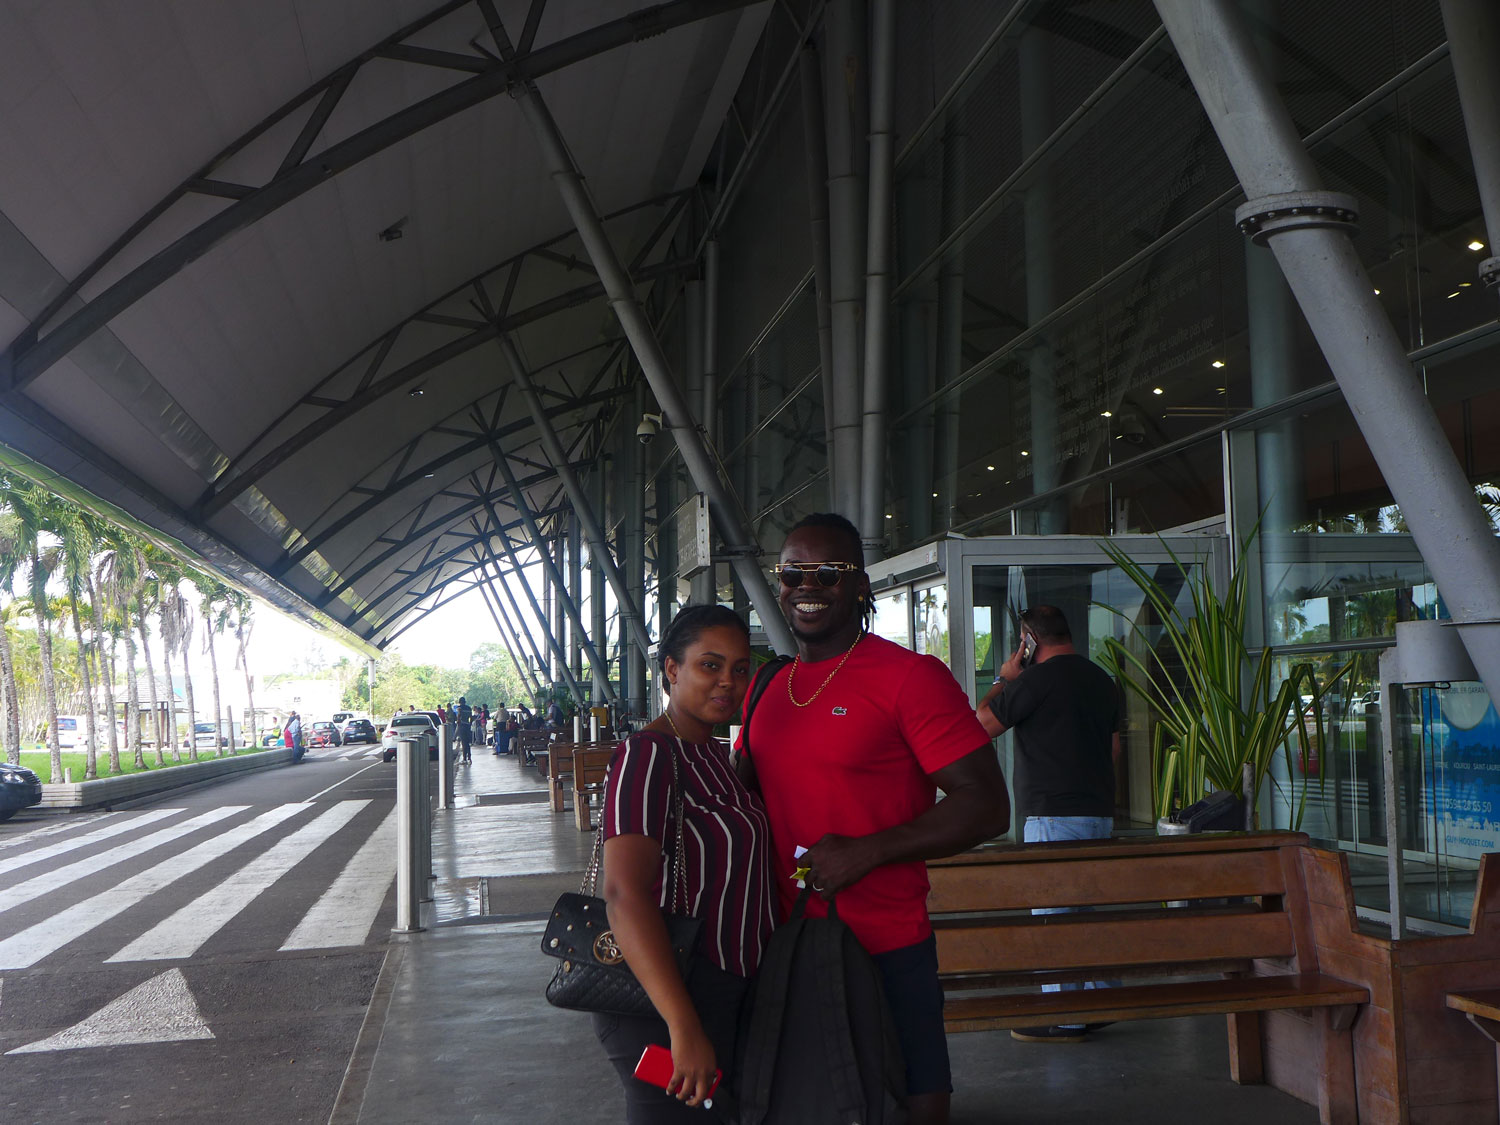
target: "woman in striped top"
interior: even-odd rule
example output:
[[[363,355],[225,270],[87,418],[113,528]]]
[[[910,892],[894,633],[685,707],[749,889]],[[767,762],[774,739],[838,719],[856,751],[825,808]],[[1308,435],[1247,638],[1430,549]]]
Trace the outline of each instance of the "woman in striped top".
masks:
[[[595,1033],[623,1080],[629,1125],[682,1121],[703,1123],[703,1116],[685,1107],[700,1105],[712,1086],[715,1071],[732,1065],[740,1008],[775,920],[768,854],[769,826],[762,804],[736,777],[724,745],[711,736],[716,725],[737,720],[751,670],[748,627],[732,610],[716,605],[684,607],[663,637],[659,660],[669,699],[664,715],[621,743],[610,762],[601,824],[604,837],[604,891],[610,924],[621,952],[657,1009],[656,1019],[595,1014]],[[676,752],[683,803],[683,854],[686,894],[681,910],[703,920],[703,934],[686,979],[678,972],[661,911],[672,906],[672,888],[667,877],[676,843],[672,756]],[[670,1047],[674,1069],[667,1096],[632,1075],[643,1049],[649,1042]]]

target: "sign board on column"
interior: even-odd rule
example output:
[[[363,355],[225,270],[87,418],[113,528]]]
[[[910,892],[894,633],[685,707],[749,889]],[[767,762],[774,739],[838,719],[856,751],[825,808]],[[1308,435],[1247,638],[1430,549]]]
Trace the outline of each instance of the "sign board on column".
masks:
[[[709,525],[709,515],[705,494],[700,492],[691,496],[676,510],[675,517],[678,552],[678,579],[689,578],[712,566]]]

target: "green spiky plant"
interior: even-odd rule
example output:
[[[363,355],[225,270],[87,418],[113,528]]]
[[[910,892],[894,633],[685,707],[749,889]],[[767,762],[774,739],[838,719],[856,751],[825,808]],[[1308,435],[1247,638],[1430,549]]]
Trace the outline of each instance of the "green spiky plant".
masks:
[[[1249,571],[1243,549],[1222,595],[1214,588],[1206,567],[1193,569],[1167,548],[1192,603],[1191,615],[1183,615],[1171,594],[1117,545],[1104,540],[1101,548],[1142,593],[1160,623],[1162,639],[1153,645],[1144,624],[1113,607],[1104,606],[1127,623],[1137,650],[1116,638],[1106,638],[1104,664],[1158,713],[1152,747],[1153,811],[1158,818],[1220,789],[1241,791],[1244,767],[1249,764],[1255,793],[1260,793],[1276,756],[1284,757],[1290,792],[1285,792],[1293,828],[1301,825],[1309,786],[1322,783],[1324,733],[1322,698],[1351,671],[1352,661],[1344,664],[1323,684],[1310,662],[1294,662],[1279,685],[1274,683],[1274,656],[1268,647],[1253,659],[1246,641]],[[1181,666],[1174,675],[1165,658],[1169,652]]]

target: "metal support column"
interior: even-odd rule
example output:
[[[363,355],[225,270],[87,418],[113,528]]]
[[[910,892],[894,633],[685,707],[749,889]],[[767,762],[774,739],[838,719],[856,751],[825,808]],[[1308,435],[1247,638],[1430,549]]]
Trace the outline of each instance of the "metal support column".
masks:
[[[1500,235],[1500,7],[1491,0],[1440,0],[1440,5],[1485,222],[1490,256],[1479,264],[1479,278],[1492,288],[1500,284],[1500,254],[1496,248]]]
[[[544,537],[508,462],[508,458],[495,442],[491,441],[490,446],[493,458],[512,495],[512,502],[537,549],[543,568],[564,611],[581,631],[582,627],[576,607],[568,595]],[[536,612],[541,615],[541,607],[537,604],[523,573],[516,553],[487,496],[484,501],[492,523],[511,562],[513,571]],[[566,655],[553,631],[549,629],[547,635],[549,648],[577,704],[582,706],[584,702],[582,691],[567,662]],[[592,666],[603,675],[604,667],[592,643],[583,637],[584,649]]]
[[[892,259],[892,187],[894,167],[895,0],[871,0],[870,113],[865,309],[864,366],[861,475],[859,521],[867,564],[883,556],[886,471],[890,458],[887,440],[887,414],[889,402],[889,323]]]
[[[512,90],[537,139],[547,167],[571,217],[654,396],[665,412],[665,424],[671,429],[695,486],[706,494],[715,523],[741,581],[755,605],[767,633],[778,652],[794,652],[794,640],[759,560],[759,547],[739,517],[733,495],[719,475],[680,387],[670,370],[649,322],[636,300],[633,286],[611,243],[569,151],[536,87],[522,80]]]
[[[1233,0],[1154,0],[1159,13],[1249,200],[1236,213],[1242,230],[1258,240],[1268,240],[1463,638],[1463,643],[1493,699],[1500,698],[1500,546],[1387,317],[1377,301],[1347,232],[1355,217],[1353,198],[1319,190],[1317,171],[1270,80]]]
[[[582,607],[584,599],[582,577],[582,544],[581,525],[577,512],[568,522],[567,547],[568,577],[570,594],[578,606]],[[581,681],[583,677],[583,664],[581,643],[586,631],[579,625],[573,628],[570,635],[569,654],[574,677]]]
[[[938,321],[935,350],[938,386],[949,387],[955,383],[965,367],[962,344],[965,309],[965,249],[960,241],[945,254],[938,273]],[[958,475],[962,397],[957,391],[945,395],[936,406],[934,445],[942,461],[935,471],[940,530],[947,530],[957,523],[960,497]],[[941,230],[953,230],[966,216],[968,136],[961,113],[952,113],[943,133]]]
[[[646,448],[638,442],[631,442],[627,447],[622,502],[624,518],[621,539],[622,555],[627,588],[645,604],[645,506],[644,501]],[[631,714],[643,717],[647,712],[647,658],[638,647],[628,644],[622,621],[621,644],[624,694]],[[644,402],[644,387],[637,383],[636,398],[638,409]]]
[[[834,446],[832,428],[834,393],[832,327],[830,301],[831,268],[829,238],[828,160],[820,62],[816,47],[808,42],[802,49],[799,59],[805,158],[809,201],[809,222],[812,252],[825,444],[824,458],[831,466]]]
[[[711,445],[716,444],[719,438],[718,410],[718,311],[721,294],[720,283],[720,248],[717,239],[711,239],[706,243],[704,251],[704,267],[705,271],[703,337],[700,420],[705,440]]]
[[[1040,332],[1027,349],[1030,414],[1029,459],[1032,494],[1049,493],[1061,483],[1062,453],[1059,440],[1055,347],[1050,332]],[[1050,164],[1039,162],[1024,193],[1025,280],[1028,324],[1034,324],[1052,314],[1056,304],[1054,257],[1055,245],[1052,205],[1054,188]],[[1054,128],[1051,100],[1052,81],[1050,33],[1034,28],[1022,34],[1017,52],[1022,154],[1029,156],[1045,143]],[[1062,534],[1068,530],[1065,504],[1054,499],[1036,512],[1038,534]]]
[[[867,197],[864,170],[866,148],[861,142],[868,130],[865,72],[866,41],[862,0],[835,0],[827,7],[824,26],[825,62],[823,70],[830,228],[830,300],[834,394],[824,408],[831,412],[833,445],[829,454],[831,507],[855,521],[860,517],[861,426],[860,327],[864,289]]]
[[[644,656],[649,651],[650,639],[645,627],[640,600],[627,588],[624,577],[610,555],[603,529],[596,517],[588,496],[571,465],[562,444],[515,346],[508,336],[502,335],[498,340],[516,386],[532,414],[544,451],[563,485],[573,509],[573,517],[587,539],[594,565],[603,568],[625,622],[628,637]],[[572,594],[576,598],[579,592],[576,575]],[[570,571],[576,571],[576,564],[570,561]]]
[[[591,556],[590,578],[592,585],[591,595],[592,625],[591,637],[601,653],[607,656],[609,650],[604,575],[598,560],[592,558],[594,548],[590,546]],[[595,477],[596,511],[608,526],[606,461],[600,461],[596,463]],[[606,703],[610,696],[607,679],[595,674],[593,681],[593,701],[597,706]],[[608,557],[613,558],[607,538],[600,546],[599,550]]]

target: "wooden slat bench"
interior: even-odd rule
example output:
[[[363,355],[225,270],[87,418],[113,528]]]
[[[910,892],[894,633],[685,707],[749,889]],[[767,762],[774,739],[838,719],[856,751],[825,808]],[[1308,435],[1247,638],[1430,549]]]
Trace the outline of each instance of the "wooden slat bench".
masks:
[[[1320,970],[1298,858],[1308,842],[1301,833],[1264,833],[1076,842],[988,847],[930,864],[930,897],[949,1031],[1008,1029],[1222,1013],[1228,1016],[1231,1076],[1240,1083],[1263,1081],[1260,1012],[1303,1009],[1317,1015],[1321,1053],[1320,1119],[1325,1122],[1357,1121],[1352,1024],[1370,991]],[[1041,992],[1040,984],[1117,980],[1115,987]],[[1088,911],[1032,916],[1030,909],[1091,906]]]
[[[600,741],[579,743],[563,742],[554,742],[549,745],[546,773],[548,778],[550,807],[555,814],[566,811],[566,794],[571,786],[574,752],[580,750],[613,750],[615,743]]]
[[[522,764],[528,764],[539,755],[545,755],[549,746],[550,733],[544,730],[522,731],[515,732],[513,740],[514,750]]]
[[[594,795],[602,796],[607,769],[614,750],[614,746],[592,746],[580,745],[574,752],[572,758],[572,768],[575,821],[580,831],[590,831],[593,827],[590,805]]]

